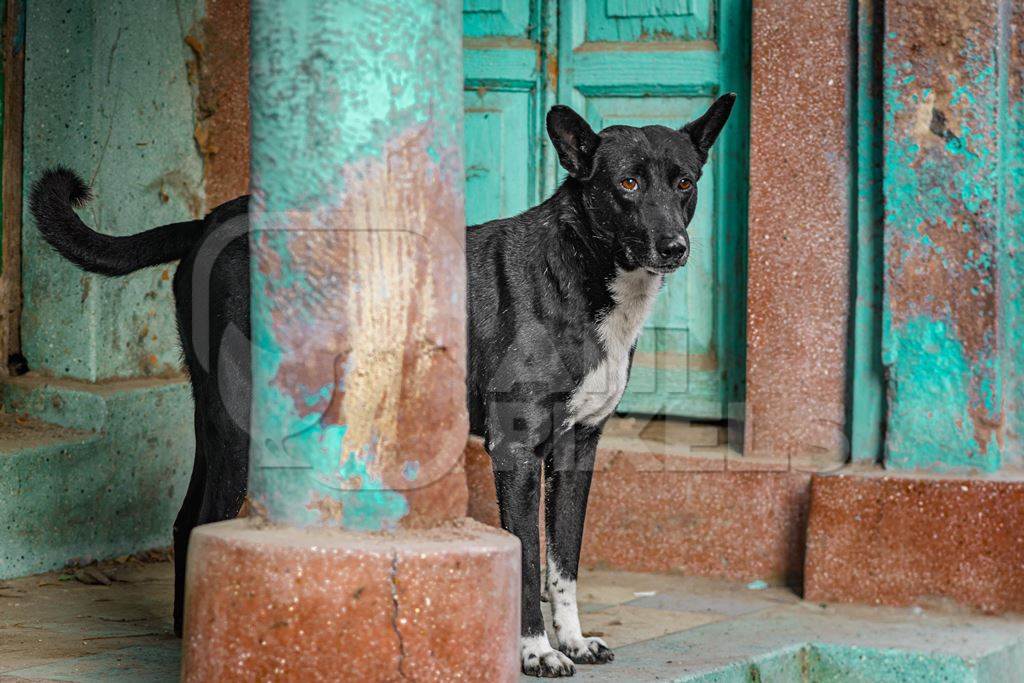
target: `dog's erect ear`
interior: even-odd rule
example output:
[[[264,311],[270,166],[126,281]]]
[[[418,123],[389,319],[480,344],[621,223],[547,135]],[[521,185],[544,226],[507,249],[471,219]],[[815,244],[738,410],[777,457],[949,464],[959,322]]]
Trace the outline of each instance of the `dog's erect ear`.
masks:
[[[599,137],[581,116],[568,106],[556,105],[548,113],[546,119],[547,131],[558,154],[561,165],[573,178],[586,179],[593,175],[593,157],[599,143]]]
[[[693,143],[706,161],[708,153],[729,117],[736,98],[735,93],[729,93],[719,97],[701,117],[683,126],[679,131],[689,135]]]

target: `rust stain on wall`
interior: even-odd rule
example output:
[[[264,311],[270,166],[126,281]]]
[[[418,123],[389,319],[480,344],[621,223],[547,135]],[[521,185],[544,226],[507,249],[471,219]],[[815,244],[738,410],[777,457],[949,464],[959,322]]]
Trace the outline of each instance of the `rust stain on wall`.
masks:
[[[190,35],[185,39],[193,51],[199,88],[195,140],[204,161],[206,201],[208,209],[248,192],[249,180],[249,2],[245,0],[206,0],[206,16],[201,24],[201,36]]]

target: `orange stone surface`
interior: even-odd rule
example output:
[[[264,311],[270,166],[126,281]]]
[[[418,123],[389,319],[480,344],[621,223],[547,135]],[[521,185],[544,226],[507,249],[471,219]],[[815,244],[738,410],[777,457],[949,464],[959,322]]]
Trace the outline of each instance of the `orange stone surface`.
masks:
[[[932,475],[895,475],[880,472],[813,477],[805,581],[805,597],[812,601],[907,605],[950,601],[987,612],[1024,611],[1024,477],[1006,475],[985,479]]]
[[[468,519],[430,530],[362,534],[332,529],[299,529],[267,526],[249,517],[200,527],[193,532],[189,551],[182,681],[280,680],[285,681],[390,681],[404,679],[423,681],[514,681],[519,676],[520,552],[516,538]]]
[[[720,462],[655,453],[635,452],[600,447],[589,500],[581,560],[584,566],[646,572],[682,572],[686,574],[742,580],[766,579],[798,584],[802,576],[810,473],[791,470],[726,470]],[[465,465],[469,492],[469,516],[487,524],[500,526],[490,461],[479,439],[470,439],[466,451]]]

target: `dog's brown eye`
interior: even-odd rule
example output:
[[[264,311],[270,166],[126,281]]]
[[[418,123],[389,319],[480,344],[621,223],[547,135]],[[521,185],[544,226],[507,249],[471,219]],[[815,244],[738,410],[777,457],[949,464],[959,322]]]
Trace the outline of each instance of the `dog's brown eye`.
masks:
[[[692,188],[692,182],[687,179],[683,179],[678,182],[678,188],[685,191]]]
[[[638,186],[637,180],[633,178],[624,178],[619,183],[621,187],[627,191],[631,192],[636,190]]]

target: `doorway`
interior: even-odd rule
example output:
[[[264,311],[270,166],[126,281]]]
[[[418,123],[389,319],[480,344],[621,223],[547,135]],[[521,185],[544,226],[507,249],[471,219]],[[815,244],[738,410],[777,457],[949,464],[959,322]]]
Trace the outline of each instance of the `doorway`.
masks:
[[[467,219],[469,225],[517,214],[548,196],[563,177],[544,131],[544,112],[557,102],[574,107],[597,131],[606,126],[660,124],[676,128],[700,115],[719,93],[734,91],[739,95],[734,113],[715,147],[698,187],[702,198],[691,226],[692,255],[687,267],[671,275],[639,340],[629,384],[619,407],[619,412],[696,420],[724,421],[743,400],[749,95],[750,0],[464,0],[465,131]]]

